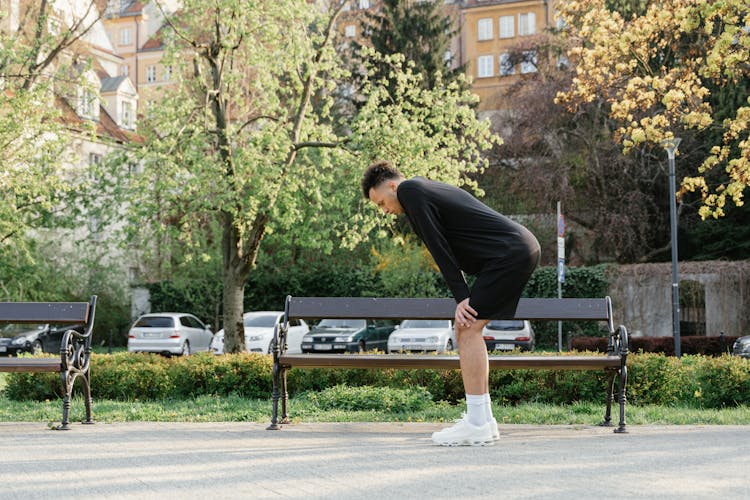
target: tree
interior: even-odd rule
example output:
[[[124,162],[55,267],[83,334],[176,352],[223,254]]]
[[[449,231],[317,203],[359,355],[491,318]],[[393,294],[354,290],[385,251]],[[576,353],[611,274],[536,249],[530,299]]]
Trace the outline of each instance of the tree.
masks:
[[[408,62],[413,64],[416,71],[423,76],[423,85],[431,89],[437,84],[437,74],[443,75],[442,81],[457,81],[458,75],[464,72],[464,67],[450,69],[454,57],[445,58],[450,52],[452,41],[459,31],[454,19],[444,13],[442,2],[411,0],[383,0],[380,9],[365,14],[366,22],[363,33],[366,40],[378,53],[385,55],[402,54]],[[387,63],[377,66],[373,77],[388,80],[392,97],[397,97],[393,91],[396,85]],[[361,51],[362,47],[357,44],[354,51]]]
[[[383,156],[401,164],[407,173],[435,173],[435,177],[458,184],[472,184],[465,174],[482,167],[481,151],[492,142],[487,125],[477,121],[469,105],[475,100],[453,84],[439,84],[432,90],[423,89],[421,77],[401,68],[403,60],[389,60],[400,76],[397,90],[427,109],[406,111],[388,99],[384,87],[368,79],[363,90],[368,99],[344,136],[336,135],[330,119],[333,86],[346,75],[331,43],[333,27],[344,3],[334,2],[329,11],[295,0],[262,0],[251,4],[238,0],[187,0],[178,16],[165,16],[172,30],[167,61],[176,68],[175,90],[167,93],[160,108],[141,130],[146,140],[138,153],[145,165],[144,173],[131,180],[130,199],[131,221],[141,230],[162,231],[164,219],[171,220],[172,237],[186,245],[194,241],[206,219],[216,218],[223,234],[221,242],[225,347],[229,353],[244,350],[242,319],[244,290],[266,234],[294,230],[296,243],[325,252],[342,242],[354,247],[376,223],[373,211],[365,211],[357,183],[362,169],[370,159]],[[424,132],[443,124],[446,131],[460,126],[464,135]]]
[[[78,83],[80,72],[74,69],[77,59],[79,42],[99,19],[95,1],[82,4],[81,11],[57,12],[48,1],[40,0],[21,3],[17,26],[7,25],[7,30],[0,29],[0,152],[3,167],[0,179],[0,255],[9,250],[14,254],[26,247],[28,230],[50,225],[66,205],[64,199],[72,188],[70,177],[63,170],[67,158],[66,147],[69,142],[69,133],[61,119],[62,98]]]
[[[517,64],[529,53],[537,53],[536,70],[510,86],[501,96],[501,108],[509,110],[496,125],[503,132],[504,144],[493,152],[493,166],[481,177],[481,184],[490,195],[489,203],[506,213],[549,213],[561,200],[566,217],[575,224],[568,230],[566,247],[569,259],[578,262],[594,263],[602,261],[634,262],[661,258],[669,244],[669,209],[666,191],[667,179],[663,159],[649,144],[634,145],[626,155],[612,137],[619,125],[610,115],[606,99],[595,95],[589,102],[579,104],[573,112],[554,102],[556,94],[569,88],[576,71],[569,63],[560,65],[558,56],[567,52],[567,41],[553,33],[545,33],[524,41],[508,53],[508,60]],[[681,172],[688,173],[691,158],[700,161],[698,146],[702,140],[684,134],[681,161],[677,164]],[[548,258],[555,255],[554,228],[546,228],[546,232],[538,236],[545,247]]]
[[[741,206],[750,173],[750,102],[746,102],[720,124],[710,102],[709,86],[724,87],[747,79],[750,74],[750,30],[747,25],[750,14],[750,5],[744,0],[717,2],[705,0],[672,0],[648,4],[647,9],[636,8],[624,16],[603,0],[584,0],[560,4],[561,13],[567,24],[567,35],[577,43],[570,53],[577,66],[577,74],[570,89],[559,94],[558,101],[567,105],[573,110],[599,96],[608,104],[610,117],[619,125],[614,133],[626,151],[643,143],[658,146],[662,140],[689,130],[703,131],[711,127],[720,127],[723,131],[722,140],[714,145],[703,159],[696,176],[683,179],[683,191],[699,191],[702,198],[701,217],[722,216],[728,199]],[[709,184],[706,172],[723,166],[726,173],[717,184]]]

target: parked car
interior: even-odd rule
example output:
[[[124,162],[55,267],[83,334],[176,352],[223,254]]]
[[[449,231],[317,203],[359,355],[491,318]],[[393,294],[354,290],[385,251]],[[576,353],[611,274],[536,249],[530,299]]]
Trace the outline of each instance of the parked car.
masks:
[[[750,336],[744,336],[736,339],[733,345],[732,355],[739,356],[745,358],[750,358]]]
[[[153,313],[142,315],[130,328],[128,336],[128,352],[151,352],[169,355],[181,355],[186,356],[198,351],[208,351],[213,335],[209,325],[205,324],[193,315],[185,313]]]
[[[483,328],[483,337],[487,347],[488,351],[509,351],[518,348],[522,351],[533,351],[535,346],[535,339],[534,332],[529,321],[525,320],[492,320]]]
[[[252,352],[270,353],[272,348],[271,344],[275,327],[283,322],[285,313],[278,311],[259,311],[243,313],[243,319],[246,350]],[[303,337],[310,329],[306,322],[300,319],[290,319],[287,343],[288,353],[301,353],[300,345]],[[214,337],[211,349],[216,354],[224,354],[224,332],[222,328]]]
[[[358,352],[363,352],[369,350],[379,350],[387,352],[388,346],[388,338],[395,327],[394,322],[389,320],[349,319],[322,319],[302,340],[301,349],[303,353]]]
[[[409,319],[403,321],[390,335],[388,341],[388,349],[389,353],[400,352],[422,352],[431,351],[444,352],[454,350],[457,346],[454,329],[450,320],[419,320]]]
[[[23,324],[6,324],[0,326],[0,356],[17,356],[24,353],[37,354],[44,353],[59,354],[63,335],[67,330],[72,329],[82,332],[84,327],[80,325]]]
[[[28,353],[37,354],[43,352],[42,343],[42,337],[49,329],[49,324],[5,324],[0,327],[0,356],[17,356],[23,353]],[[57,351],[59,354],[59,344]]]

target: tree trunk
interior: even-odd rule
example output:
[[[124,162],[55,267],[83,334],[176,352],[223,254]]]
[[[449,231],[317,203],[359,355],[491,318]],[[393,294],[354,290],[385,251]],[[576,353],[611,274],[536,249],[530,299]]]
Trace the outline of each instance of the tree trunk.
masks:
[[[257,256],[259,248],[269,217],[263,213],[257,214],[244,240],[240,236],[236,228],[231,214],[224,212],[222,216],[223,233],[222,244],[223,263],[224,349],[225,353],[243,352],[245,348],[245,342],[243,321],[245,284]]]
[[[233,353],[245,351],[245,340],[243,323],[244,301],[244,288],[248,273],[247,266],[245,266],[240,252],[241,245],[239,235],[234,225],[230,214],[224,212],[222,216],[223,234],[222,243],[223,265],[223,299],[224,353]]]

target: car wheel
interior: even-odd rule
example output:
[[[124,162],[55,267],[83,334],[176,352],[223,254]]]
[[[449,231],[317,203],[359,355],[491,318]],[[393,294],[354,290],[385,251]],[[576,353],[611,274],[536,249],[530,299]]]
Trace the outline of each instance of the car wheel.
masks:
[[[190,354],[190,345],[188,341],[185,341],[182,346],[182,349],[180,355],[183,356],[189,356]]]
[[[43,351],[42,345],[40,341],[38,340],[37,340],[33,342],[31,349],[31,353],[35,355],[41,354]]]
[[[452,339],[448,339],[447,343],[445,348],[446,352],[451,351],[453,351],[454,347],[453,344]]]
[[[366,345],[364,340],[361,340],[358,345],[358,352],[362,353],[363,352],[366,350]]]

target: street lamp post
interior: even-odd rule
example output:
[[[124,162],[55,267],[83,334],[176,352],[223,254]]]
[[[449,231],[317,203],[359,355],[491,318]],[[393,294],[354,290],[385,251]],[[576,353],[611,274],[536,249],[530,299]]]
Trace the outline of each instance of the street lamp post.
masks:
[[[681,141],[680,137],[662,140],[662,147],[667,151],[669,162],[670,211],[671,241],[672,279],[672,314],[674,345],[675,355],[681,358],[680,333],[679,290],[678,267],[677,224],[675,157],[675,153]]]

